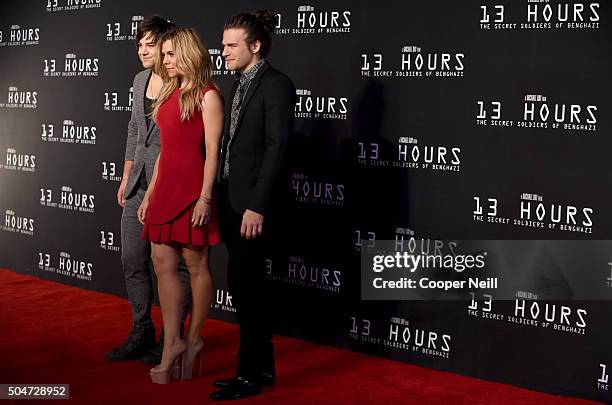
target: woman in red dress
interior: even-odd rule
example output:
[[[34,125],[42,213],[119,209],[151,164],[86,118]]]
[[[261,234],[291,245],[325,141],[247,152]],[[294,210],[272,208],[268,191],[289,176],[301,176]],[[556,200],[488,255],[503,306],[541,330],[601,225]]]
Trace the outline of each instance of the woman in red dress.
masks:
[[[158,281],[158,288],[164,327],[164,344],[161,363],[149,371],[153,383],[168,383],[173,370],[183,379],[191,378],[194,360],[199,357],[201,366],[202,339],[201,330],[213,297],[213,282],[209,268],[209,246],[220,243],[216,203],[213,198],[213,188],[218,167],[220,138],[223,126],[223,100],[211,80],[212,70],[210,57],[196,32],[189,28],[178,28],[165,35],[162,40],[159,67],[164,84],[153,109],[153,117],[160,129],[161,151],[157,159],[152,179],[139,210],[139,218],[144,225],[143,238],[151,241],[153,262]],[[177,273],[179,254],[183,256],[190,275],[192,294],[192,306],[189,326],[184,340],[180,339],[179,329],[182,300],[182,288]]]

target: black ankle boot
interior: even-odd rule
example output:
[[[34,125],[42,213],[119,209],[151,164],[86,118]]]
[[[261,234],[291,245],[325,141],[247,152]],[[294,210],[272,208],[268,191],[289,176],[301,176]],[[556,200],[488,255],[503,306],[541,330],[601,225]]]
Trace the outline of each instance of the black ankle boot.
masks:
[[[155,345],[155,331],[153,327],[148,328],[134,327],[132,328],[127,339],[122,346],[116,347],[106,354],[107,361],[126,361],[138,359]]]
[[[163,328],[162,330],[159,341],[152,346],[148,351],[141,356],[141,360],[146,364],[156,365],[161,363],[161,359],[163,351],[164,339]]]

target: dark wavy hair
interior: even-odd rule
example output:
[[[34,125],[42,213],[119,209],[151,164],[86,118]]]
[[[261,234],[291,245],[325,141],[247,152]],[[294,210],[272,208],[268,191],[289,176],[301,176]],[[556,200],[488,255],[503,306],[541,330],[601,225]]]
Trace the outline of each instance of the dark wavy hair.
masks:
[[[158,15],[153,15],[145,17],[138,25],[135,41],[137,47],[140,41],[147,33],[151,33],[153,41],[157,43],[161,38],[164,34],[173,29],[176,28],[176,25],[170,21]]]
[[[254,13],[241,13],[231,18],[225,23],[224,30],[239,28],[245,29],[247,36],[247,44],[250,45],[256,41],[261,42],[260,53],[261,57],[264,58],[268,56],[271,50],[272,42],[272,35],[275,29],[276,23],[275,15],[269,10],[259,10]]]

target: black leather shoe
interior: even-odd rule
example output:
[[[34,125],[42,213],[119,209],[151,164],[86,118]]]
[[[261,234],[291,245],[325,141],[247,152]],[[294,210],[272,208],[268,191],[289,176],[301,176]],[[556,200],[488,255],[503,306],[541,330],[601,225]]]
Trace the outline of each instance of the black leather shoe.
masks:
[[[160,339],[160,341],[156,343],[153,347],[142,355],[141,359],[145,364],[156,365],[161,363],[161,359],[163,350],[163,339]]]
[[[258,383],[248,381],[241,377],[237,377],[234,382],[226,387],[211,393],[210,398],[215,401],[232,400],[237,400],[261,394],[262,390],[262,385]]]
[[[275,381],[276,377],[275,373],[268,371],[263,371],[261,375],[260,382],[263,387],[272,387],[275,385]],[[224,388],[236,383],[238,381],[238,377],[231,378],[223,379],[218,379],[214,381],[213,385],[220,388]]]
[[[275,384],[276,377],[276,373],[275,372],[267,371],[262,371],[260,382],[265,387],[273,387]]]
[[[140,358],[155,345],[155,332],[154,328],[144,328],[134,327],[130,332],[126,341],[120,346],[113,349],[105,355],[108,361],[125,361],[134,360]]]

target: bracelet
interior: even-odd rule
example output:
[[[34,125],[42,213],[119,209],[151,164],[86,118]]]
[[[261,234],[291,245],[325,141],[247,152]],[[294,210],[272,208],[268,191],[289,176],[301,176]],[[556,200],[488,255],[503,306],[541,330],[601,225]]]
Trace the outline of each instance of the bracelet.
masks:
[[[201,195],[198,199],[198,201],[200,201],[206,204],[211,204],[211,198]]]

